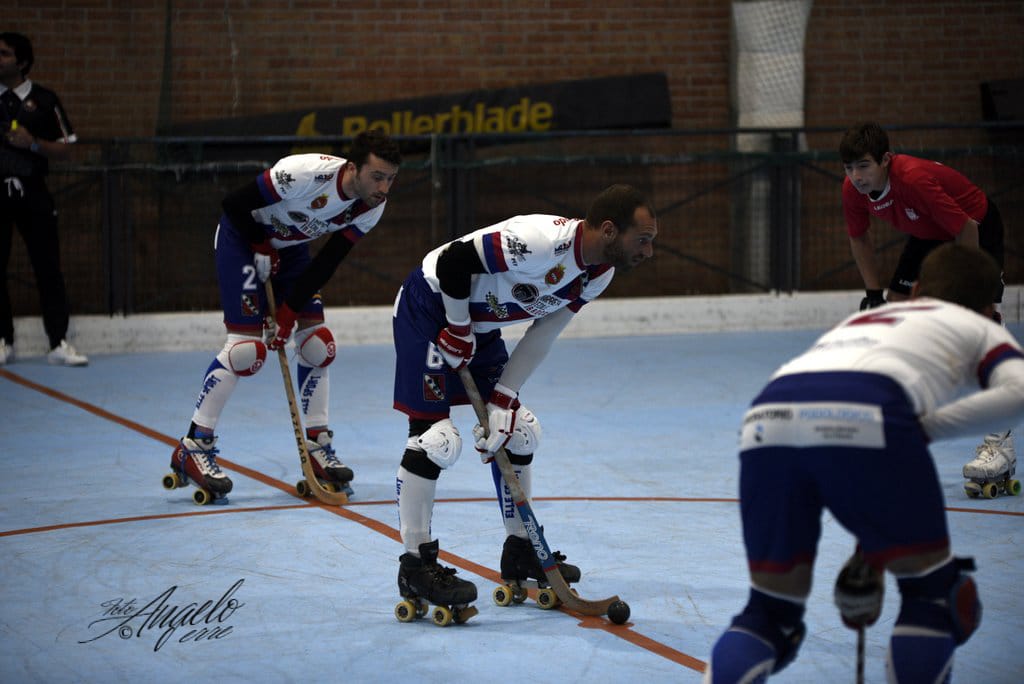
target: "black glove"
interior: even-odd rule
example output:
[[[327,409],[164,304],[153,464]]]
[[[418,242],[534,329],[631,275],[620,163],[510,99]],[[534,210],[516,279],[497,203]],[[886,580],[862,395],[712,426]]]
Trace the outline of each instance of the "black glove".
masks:
[[[866,289],[866,296],[860,301],[860,310],[862,311],[875,308],[884,305],[886,302],[883,290],[878,290]]]
[[[861,552],[857,550],[848,560],[840,572],[835,584],[834,599],[839,610],[844,624],[852,629],[873,625],[881,613],[885,586],[883,573],[867,564]]]

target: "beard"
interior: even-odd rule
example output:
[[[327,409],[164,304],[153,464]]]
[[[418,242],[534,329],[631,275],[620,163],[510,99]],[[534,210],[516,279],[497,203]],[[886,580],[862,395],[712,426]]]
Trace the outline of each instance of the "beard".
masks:
[[[631,270],[636,265],[631,258],[627,256],[622,248],[622,244],[620,239],[616,238],[613,242],[606,246],[603,253],[603,262],[610,264],[618,271],[625,272]]]

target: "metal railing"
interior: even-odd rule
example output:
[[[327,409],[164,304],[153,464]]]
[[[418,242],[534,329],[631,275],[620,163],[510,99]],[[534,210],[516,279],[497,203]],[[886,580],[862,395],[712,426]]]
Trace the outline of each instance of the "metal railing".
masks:
[[[659,228],[654,261],[614,281],[607,296],[707,295],[746,292],[853,289],[862,287],[845,234],[840,202],[841,167],[836,151],[840,128],[800,129],[580,131],[514,136],[455,135],[399,138],[406,158],[381,223],[349,256],[324,290],[325,301],[332,306],[390,304],[400,283],[426,252],[441,242],[516,214],[535,213],[582,216],[592,196],[611,183],[632,183],[649,195],[658,210]],[[219,304],[211,241],[225,193],[247,181],[283,155],[310,150],[344,155],[347,140],[339,138],[164,138],[85,140],[76,145],[76,162],[55,166],[48,179],[60,212],[63,267],[75,313],[130,313],[219,309]],[[1023,268],[1017,228],[1024,225],[1024,122],[994,124],[889,127],[896,151],[940,161],[966,174],[998,204],[1007,227],[1007,283],[1019,280]],[[33,274],[17,238],[7,274],[16,316],[38,313]],[[884,268],[892,268],[904,238],[884,224],[873,228]]]

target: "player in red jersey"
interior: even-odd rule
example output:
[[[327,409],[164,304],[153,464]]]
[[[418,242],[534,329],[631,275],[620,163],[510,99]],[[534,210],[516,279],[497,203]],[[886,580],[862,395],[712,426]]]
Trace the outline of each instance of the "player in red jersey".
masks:
[[[953,241],[987,251],[1002,269],[1004,265],[1004,228],[998,209],[985,193],[959,172],[940,163],[892,152],[887,134],[876,122],[856,124],[846,131],[838,147],[846,175],[842,190],[842,202],[851,249],[866,288],[866,294],[860,305],[861,310],[907,299],[925,256],[941,244]],[[1010,430],[988,434],[976,449],[975,458],[964,466],[963,476],[969,480],[968,489],[1014,473],[1016,458]],[[909,236],[888,287],[888,298],[883,297],[883,286],[869,230],[869,220],[872,215],[891,224]],[[1003,293],[1002,276],[994,302],[994,318],[1001,320],[998,309]]]

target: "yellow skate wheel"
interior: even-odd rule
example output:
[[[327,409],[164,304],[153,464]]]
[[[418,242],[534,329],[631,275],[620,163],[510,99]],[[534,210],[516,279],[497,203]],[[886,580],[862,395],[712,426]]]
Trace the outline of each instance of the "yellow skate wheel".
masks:
[[[452,611],[448,608],[444,606],[436,606],[433,611],[432,616],[432,621],[437,625],[443,627],[447,626],[452,623],[454,617]]]
[[[972,482],[965,484],[964,489],[969,498],[977,498],[980,494],[980,487],[976,484]]]
[[[413,621],[419,617],[417,607],[411,600],[401,600],[396,606],[394,612],[397,619],[401,622],[407,623]]]
[[[194,502],[199,505],[208,505],[213,499],[213,495],[208,491],[204,489],[197,489],[193,496]]]
[[[1006,482],[1006,490],[1009,495],[1017,496],[1021,494],[1022,489],[1021,482],[1016,479],[1011,479]]]
[[[998,493],[998,486],[994,483],[988,483],[982,486],[982,493],[985,498],[992,499],[996,497]]]
[[[311,496],[312,492],[308,483],[306,480],[302,480],[296,483],[296,491],[299,496],[305,498]]]
[[[162,480],[163,487],[168,490],[172,490],[182,486],[181,482],[177,473],[173,472],[164,476]]]
[[[536,601],[538,605],[543,609],[548,610],[554,608],[558,605],[559,601],[554,591],[549,588],[538,589]]]
[[[507,585],[502,585],[495,588],[492,593],[492,597],[496,605],[503,607],[509,606],[513,600],[513,593],[511,588]]]

